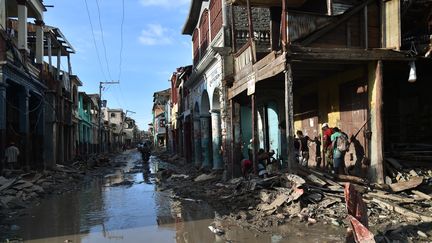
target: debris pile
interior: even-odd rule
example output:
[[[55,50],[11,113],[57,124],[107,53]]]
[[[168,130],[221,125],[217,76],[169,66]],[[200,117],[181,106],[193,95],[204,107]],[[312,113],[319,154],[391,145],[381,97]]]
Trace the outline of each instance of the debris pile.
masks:
[[[87,161],[81,160],[76,162],[69,166],[57,164],[52,170],[34,171],[25,172],[20,170],[4,170],[4,176],[0,176],[0,213],[10,210],[23,209],[28,207],[36,200],[43,197],[47,194],[60,194],[75,189],[83,181],[84,177],[89,176],[89,177],[103,173],[103,169],[107,168],[112,165],[107,155],[91,156]]]
[[[392,238],[410,237],[410,240],[423,239],[426,234],[427,239],[431,239],[432,227],[426,228],[416,227],[412,225],[421,224],[431,225],[432,219],[432,207],[431,192],[423,188],[430,188],[430,177],[426,177],[424,171],[414,176],[408,177],[407,181],[393,182],[389,185],[382,185],[372,184],[359,177],[344,175],[333,175],[307,168],[298,168],[294,174],[286,173],[278,173],[266,179],[254,177],[248,180],[241,178],[233,179],[227,182],[222,182],[222,175],[215,172],[208,174],[200,174],[198,170],[190,168],[188,175],[179,175],[172,172],[161,177],[161,187],[172,189],[178,198],[185,200],[202,200],[208,203],[228,220],[234,220],[241,226],[261,231],[272,231],[275,226],[283,225],[294,220],[307,225],[320,224],[325,224],[337,227],[348,227],[349,223],[346,204],[344,196],[344,187],[346,182],[350,182],[355,190],[359,192],[367,206],[368,223],[372,232],[386,238],[389,231],[393,232]],[[425,234],[414,234],[406,232],[405,228],[397,228],[405,224]]]

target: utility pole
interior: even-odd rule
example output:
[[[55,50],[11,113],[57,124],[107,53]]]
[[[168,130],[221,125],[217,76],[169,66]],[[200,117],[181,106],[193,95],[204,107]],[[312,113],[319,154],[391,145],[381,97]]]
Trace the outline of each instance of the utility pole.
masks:
[[[99,89],[99,119],[98,126],[99,131],[98,133],[99,147],[100,153],[102,150],[102,93],[103,85],[119,84],[121,82],[117,81],[114,81],[116,82],[100,82]]]

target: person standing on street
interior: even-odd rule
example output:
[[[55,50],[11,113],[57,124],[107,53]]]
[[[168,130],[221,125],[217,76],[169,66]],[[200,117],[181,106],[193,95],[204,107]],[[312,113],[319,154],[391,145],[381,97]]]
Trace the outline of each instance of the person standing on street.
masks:
[[[341,131],[340,132],[339,128],[335,127],[336,128],[333,128],[334,133],[331,136],[332,145],[333,151],[333,165],[335,174],[345,174],[345,163],[344,159],[345,155],[349,148],[349,144],[347,135]]]
[[[307,136],[304,136],[303,132],[299,130],[296,133],[298,139],[299,145],[299,149],[298,147],[299,153],[299,161],[300,165],[305,166],[303,167],[308,167],[309,155],[309,151],[308,142],[310,141],[314,142]]]
[[[331,171],[331,167],[333,160],[333,156],[332,145],[331,136],[333,133],[333,129],[329,127],[329,125],[328,123],[324,123],[322,126],[323,138],[322,142],[323,146],[324,160],[323,166],[327,169],[330,169]]]
[[[19,149],[15,146],[14,142],[11,142],[9,146],[5,151],[6,168],[13,169],[17,167],[18,161],[18,157],[20,154],[20,153]]]

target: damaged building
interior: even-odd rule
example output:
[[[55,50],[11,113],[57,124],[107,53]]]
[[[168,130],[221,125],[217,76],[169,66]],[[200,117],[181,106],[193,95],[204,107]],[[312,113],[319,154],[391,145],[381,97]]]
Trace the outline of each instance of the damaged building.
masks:
[[[346,165],[351,168],[369,167],[366,172],[358,169],[352,170],[352,174],[383,182],[385,174],[385,161],[387,157],[401,156],[400,149],[408,151],[421,151],[407,160],[417,161],[421,158],[430,158],[431,132],[428,128],[432,121],[432,102],[426,94],[431,88],[431,3],[427,1],[330,0],[326,1],[306,0],[285,1],[281,0],[264,1],[256,0],[194,1],[182,32],[192,37],[193,55],[193,65],[191,74],[183,83],[183,89],[187,89],[187,95],[180,97],[178,103],[183,102],[188,105],[179,115],[190,115],[193,119],[192,128],[194,145],[192,149],[196,165],[215,169],[226,168],[230,174],[238,174],[240,170],[240,159],[249,158],[256,163],[258,149],[275,150],[275,157],[282,167],[292,168],[296,166],[294,146],[295,132],[299,130],[312,139],[322,140],[322,125],[327,123],[332,127],[338,127],[350,137],[351,146],[345,157]],[[310,142],[309,166],[326,165],[322,148]],[[325,161],[318,161],[317,156]]]

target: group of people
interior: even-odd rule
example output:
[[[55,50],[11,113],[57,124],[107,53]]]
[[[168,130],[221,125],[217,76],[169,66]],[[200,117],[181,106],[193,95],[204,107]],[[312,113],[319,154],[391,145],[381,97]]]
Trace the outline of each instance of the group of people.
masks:
[[[257,168],[256,168],[258,176],[265,178],[269,176],[269,174],[271,174],[279,169],[280,163],[278,163],[278,160],[274,157],[275,153],[273,149],[269,151],[265,151],[265,150],[261,148],[258,152],[256,158],[258,162],[257,164]],[[242,159],[241,162],[242,175],[245,177],[254,172],[253,163],[250,159]],[[250,145],[248,148],[250,158],[252,158],[252,150]]]
[[[326,162],[327,160],[327,165],[332,165],[335,174],[345,174],[346,172],[345,160],[344,159],[346,153],[349,149],[350,144],[348,136],[337,127],[330,128],[327,122],[322,125],[324,146],[323,146]]]
[[[315,149],[316,167],[320,168],[323,161],[321,151],[321,146],[325,157],[325,169],[330,170],[337,174],[346,174],[346,168],[344,158],[347,151],[349,150],[350,144],[348,136],[337,127],[331,128],[327,122],[322,125],[322,139],[318,135],[312,139],[301,131],[297,131],[294,141],[295,156],[300,166],[307,167],[310,157],[309,143],[314,143]],[[258,176],[262,177],[266,177],[274,171],[278,170],[280,165],[274,157],[275,153],[272,149],[268,152],[260,148],[256,156],[257,162],[257,168],[256,168]],[[251,159],[241,159],[241,167],[243,176],[246,177],[253,172],[253,163]],[[248,148],[249,152],[249,158],[252,158],[252,149],[250,145]]]

